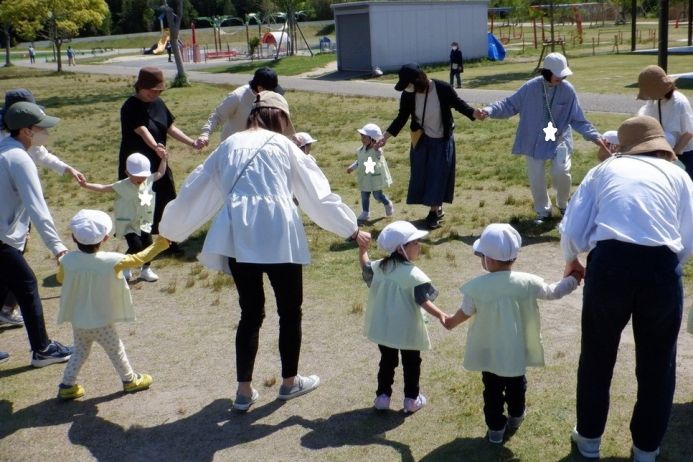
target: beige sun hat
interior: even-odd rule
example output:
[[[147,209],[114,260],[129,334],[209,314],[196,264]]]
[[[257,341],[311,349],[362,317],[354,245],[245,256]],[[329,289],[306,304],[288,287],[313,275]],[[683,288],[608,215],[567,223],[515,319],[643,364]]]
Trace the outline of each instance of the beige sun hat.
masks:
[[[657,151],[663,151],[669,153],[672,157],[674,153],[671,146],[667,141],[663,130],[660,124],[655,118],[648,116],[637,116],[628,119],[622,123],[618,130],[618,138],[620,142],[621,154],[628,155],[639,154]]]
[[[261,92],[256,95],[256,99],[253,108],[261,108],[263,107],[279,109],[286,114],[288,121],[287,133],[283,133],[286,135],[292,135],[295,133],[295,129],[291,120],[288,102],[286,100],[282,95],[273,91],[266,90]]]
[[[656,65],[649,65],[639,75],[638,80],[639,92],[636,99],[645,100],[657,100],[661,99],[675,87],[673,79],[667,75],[665,71],[660,67]]]

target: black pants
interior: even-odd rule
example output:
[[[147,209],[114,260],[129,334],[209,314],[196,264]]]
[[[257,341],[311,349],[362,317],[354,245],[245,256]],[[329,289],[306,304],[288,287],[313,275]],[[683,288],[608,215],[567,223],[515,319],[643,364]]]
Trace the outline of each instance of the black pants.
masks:
[[[282,366],[282,378],[297,376],[302,334],[301,326],[302,314],[302,265],[290,263],[274,264],[239,263],[233,258],[229,258],[229,265],[239,296],[241,316],[236,335],[236,348],[237,382],[251,382],[258,348],[259,332],[265,316],[265,300],[263,284],[263,273],[267,274],[274,291],[279,318],[279,349]]]
[[[49,345],[50,341],[46,330],[42,304],[40,299],[36,277],[20,251],[10,246],[0,242],[0,293],[4,294],[3,301],[8,291],[15,296],[20,307],[32,351],[42,351]]]
[[[577,430],[583,437],[596,438],[603,434],[609,408],[609,391],[622,331],[631,318],[635,343],[636,361],[637,396],[630,425],[633,444],[643,451],[654,451],[659,447],[668,424],[675,389],[676,343],[682,317],[682,283],[677,271],[678,259],[667,247],[649,247],[609,240],[599,242],[588,256],[583,298],[581,351],[577,379]]]
[[[508,421],[504,413],[504,408],[507,403],[508,415],[514,417],[520,417],[524,415],[525,409],[525,396],[527,384],[526,378],[524,375],[516,377],[504,377],[485,371],[481,373],[484,386],[483,396],[484,400],[484,408],[485,422],[490,429],[495,431],[502,430]]]
[[[404,382],[404,394],[406,398],[416,399],[419,394],[419,389],[420,369],[421,359],[419,350],[400,350],[378,344],[381,353],[381,357],[377,379],[378,379],[378,388],[376,392],[376,396],[383,394],[390,396],[392,395],[392,386],[394,382],[395,369],[399,366],[399,353],[401,351]]]
[[[148,247],[152,244],[152,239],[151,234],[141,231],[139,236],[135,233],[129,233],[124,236],[128,245],[127,254],[135,254],[142,251]],[[146,263],[142,266],[147,267],[151,264],[150,263]]]
[[[165,208],[168,203],[176,198],[175,184],[172,171],[167,166],[166,174],[161,178],[155,182],[152,188],[155,193],[155,203],[152,229],[151,234],[159,234],[158,228],[159,222],[160,222]]]
[[[686,171],[693,181],[693,150],[689,151],[683,152],[677,158],[684,164]]]

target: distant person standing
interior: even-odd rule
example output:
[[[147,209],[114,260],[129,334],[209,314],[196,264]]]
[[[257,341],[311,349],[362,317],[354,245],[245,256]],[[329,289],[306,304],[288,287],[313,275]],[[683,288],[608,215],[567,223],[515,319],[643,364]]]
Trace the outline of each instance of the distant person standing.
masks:
[[[68,46],[66,53],[67,54],[68,62],[68,66],[76,66],[75,57],[76,54],[74,49],[70,46]]]
[[[31,64],[35,64],[36,53],[35,50],[31,44],[28,49],[28,50],[30,61]]]
[[[168,54],[168,62],[172,62],[172,46],[170,40],[166,42],[165,48]]]
[[[456,88],[461,88],[461,73],[463,73],[463,56],[459,46],[458,42],[451,42],[450,63],[450,75],[449,82],[452,87],[453,83],[453,79],[456,78],[457,83]]]

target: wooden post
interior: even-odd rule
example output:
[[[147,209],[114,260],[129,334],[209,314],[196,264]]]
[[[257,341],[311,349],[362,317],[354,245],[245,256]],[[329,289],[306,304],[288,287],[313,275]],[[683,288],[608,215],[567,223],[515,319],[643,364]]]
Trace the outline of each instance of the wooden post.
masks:
[[[594,56],[596,54],[595,49],[595,39],[596,38],[592,37],[592,55]]]

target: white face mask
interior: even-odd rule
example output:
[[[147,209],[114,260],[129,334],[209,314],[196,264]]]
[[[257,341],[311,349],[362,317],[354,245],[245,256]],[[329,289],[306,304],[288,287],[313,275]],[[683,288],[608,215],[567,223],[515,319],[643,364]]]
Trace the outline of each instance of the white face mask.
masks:
[[[34,147],[39,146],[43,146],[48,139],[49,135],[48,131],[44,129],[45,130],[31,130],[31,146]]]
[[[456,46],[452,46],[451,48],[453,51],[458,49],[458,47]]]
[[[414,84],[412,83],[411,83],[403,90],[406,92],[413,93],[415,90]]]

